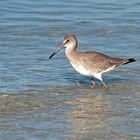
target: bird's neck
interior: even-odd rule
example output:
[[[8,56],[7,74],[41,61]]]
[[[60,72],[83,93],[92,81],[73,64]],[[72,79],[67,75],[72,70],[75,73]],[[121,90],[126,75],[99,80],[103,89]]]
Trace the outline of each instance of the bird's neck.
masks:
[[[70,60],[74,57],[77,52],[76,49],[77,48],[71,45],[70,45],[68,46],[67,46],[65,51],[66,57]]]

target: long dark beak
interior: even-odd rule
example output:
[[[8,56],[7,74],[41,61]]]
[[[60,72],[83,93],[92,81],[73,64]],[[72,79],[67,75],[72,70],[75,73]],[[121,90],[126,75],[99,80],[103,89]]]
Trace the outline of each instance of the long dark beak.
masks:
[[[49,58],[50,59],[56,54],[63,48],[63,45],[60,46],[55,50],[56,51],[52,53]]]

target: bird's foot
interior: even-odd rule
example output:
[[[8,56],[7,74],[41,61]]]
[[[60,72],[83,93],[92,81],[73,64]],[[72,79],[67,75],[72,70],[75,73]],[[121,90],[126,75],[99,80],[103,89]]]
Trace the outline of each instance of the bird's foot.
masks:
[[[93,80],[92,83],[91,88],[95,88],[96,86],[96,84]]]
[[[107,89],[108,87],[108,85],[106,83],[102,82],[103,87]]]

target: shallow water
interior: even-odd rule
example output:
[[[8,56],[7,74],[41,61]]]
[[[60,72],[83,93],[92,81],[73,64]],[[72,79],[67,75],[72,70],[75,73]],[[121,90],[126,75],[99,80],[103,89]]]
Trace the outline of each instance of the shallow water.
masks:
[[[127,1],[114,1],[116,0],[103,1],[89,0],[85,1],[81,0],[69,1],[49,1],[42,0],[38,1],[26,0],[22,1],[12,0],[0,1],[0,139],[5,140],[20,140],[18,139],[43,140],[49,139],[58,140],[82,140],[87,139],[91,140],[126,139],[140,139],[140,61],[140,4],[139,0]],[[124,66],[104,76],[104,80],[108,83],[109,88],[105,89],[101,86],[99,81],[96,81],[98,85],[95,89],[90,87],[91,82],[89,78],[77,74],[71,67],[66,59],[63,51],[58,54],[51,60],[47,59],[57,46],[61,44],[63,37],[68,33],[75,33],[79,42],[79,50],[83,51],[88,50],[96,50],[107,54],[113,56],[128,58],[134,57],[138,61],[132,64]]]

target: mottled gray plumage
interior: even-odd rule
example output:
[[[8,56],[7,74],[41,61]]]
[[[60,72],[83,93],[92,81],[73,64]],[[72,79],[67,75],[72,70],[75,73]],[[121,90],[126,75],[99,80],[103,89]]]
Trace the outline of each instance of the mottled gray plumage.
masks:
[[[64,39],[63,43],[56,52],[53,53],[49,58],[53,57],[61,48],[66,48],[65,54],[73,68],[78,72],[84,75],[92,77],[92,76],[102,81],[103,85],[106,86],[102,78],[102,74],[112,70],[121,65],[127,64],[132,62],[136,61],[136,60],[132,58],[128,59],[118,58],[111,57],[101,53],[97,52],[80,52],[76,51],[77,46],[78,42],[77,41],[76,36],[72,35],[67,35]]]

